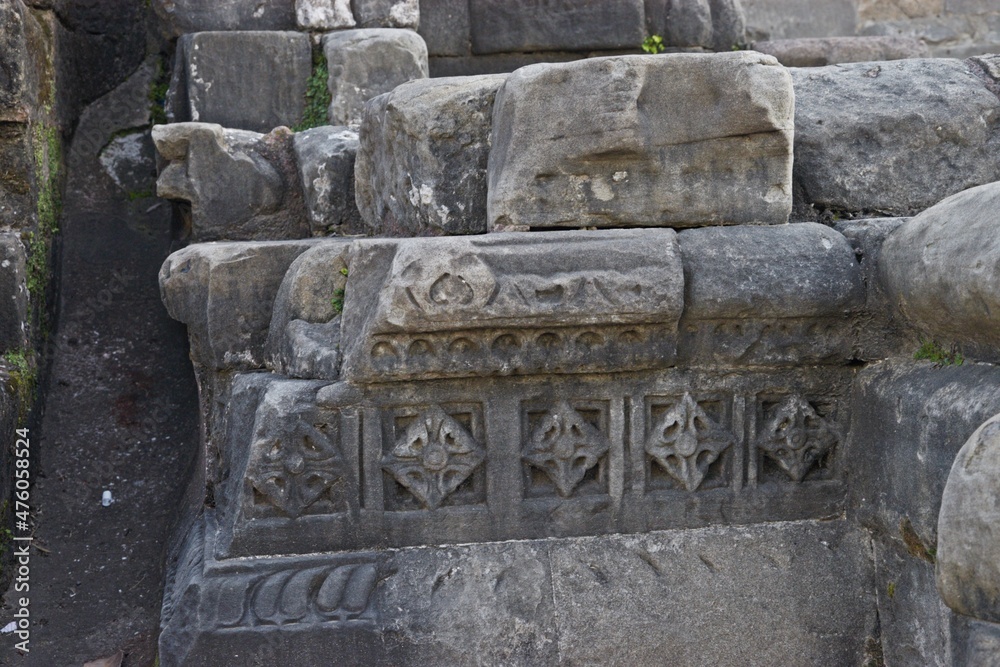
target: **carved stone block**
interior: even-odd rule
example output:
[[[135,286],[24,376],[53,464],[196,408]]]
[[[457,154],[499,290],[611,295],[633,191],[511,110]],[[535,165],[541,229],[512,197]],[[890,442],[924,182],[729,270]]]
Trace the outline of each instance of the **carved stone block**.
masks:
[[[579,401],[570,402],[563,400],[550,406],[526,405],[522,407],[522,459],[525,465],[525,496],[532,497],[557,495],[566,498],[575,495],[604,494],[608,492],[607,454],[610,450],[608,408],[607,402]]]
[[[353,250],[344,319],[345,347],[344,378],[366,381],[403,378],[518,374],[546,371],[578,372],[591,369],[652,367],[671,364],[676,322],[681,310],[682,274],[673,231],[663,230],[652,232],[583,232],[545,235],[509,234],[475,238],[413,239],[394,241],[359,241]]]
[[[793,99],[790,75],[772,57],[745,51],[719,54],[681,54],[595,58],[569,63],[526,66],[513,73],[498,93],[494,107],[493,142],[489,162],[488,221],[491,229],[538,227],[694,227],[707,225],[784,224],[791,210]]]

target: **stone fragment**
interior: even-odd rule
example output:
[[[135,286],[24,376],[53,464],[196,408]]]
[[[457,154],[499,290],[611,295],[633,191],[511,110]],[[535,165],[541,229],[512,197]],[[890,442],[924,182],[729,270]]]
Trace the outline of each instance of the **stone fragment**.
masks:
[[[645,37],[645,21],[643,0],[626,0],[612,3],[589,0],[552,0],[542,3],[532,0],[469,0],[472,31],[472,50],[477,54],[513,52],[637,49]]]
[[[264,350],[272,315],[274,300],[287,270],[294,260],[313,245],[314,241],[276,241],[245,243],[211,243],[191,245],[170,255],[164,263],[159,275],[161,295],[171,317],[187,325],[191,344],[191,356],[195,364],[217,370],[228,368],[241,369],[256,369],[264,366]]]
[[[786,223],[791,207],[791,168],[793,99],[789,74],[771,57],[749,52],[718,54],[684,54],[608,57],[563,64],[528,66],[512,74],[497,95],[489,167],[488,222],[491,228],[559,227],[684,226]]]
[[[494,97],[507,75],[487,75],[478,77],[438,78],[408,82],[366,104],[362,125],[356,177],[358,207],[367,226],[377,234],[408,235],[482,233],[486,231],[487,170]]]
[[[927,208],[945,197],[972,186],[1000,180],[1000,163],[991,158],[1000,150],[1000,101],[965,62],[947,59],[914,59],[875,63],[859,63],[791,70],[796,95],[794,180],[797,210],[810,208],[907,214]]]
[[[22,350],[28,342],[26,327],[28,320],[28,293],[26,283],[27,277],[25,247],[16,233],[0,233],[0,351]]]
[[[823,37],[839,35],[855,35],[857,30],[857,13],[856,0],[828,0],[818,3],[813,0],[741,0],[741,4],[746,17],[746,29],[748,38],[752,41],[789,38],[810,37]]]
[[[420,0],[420,26],[419,33],[424,39],[427,45],[429,57],[452,56],[467,56],[471,54],[471,28],[468,2],[455,2],[451,0]]]
[[[895,60],[913,58],[925,58],[930,55],[925,43],[919,39],[895,36],[858,36],[853,37],[805,38],[755,42],[751,47],[756,51],[774,56],[779,62],[787,67],[815,67],[846,63]]]
[[[746,41],[746,17],[740,0],[710,0],[713,33],[711,47],[717,51],[727,51],[736,48],[742,48]]]
[[[296,19],[299,27],[305,30],[330,30],[352,28],[357,24],[352,12],[350,0],[295,0]]]
[[[172,38],[191,33],[211,31],[259,30],[263,31],[290,30],[295,28],[296,18],[293,4],[287,0],[229,0],[222,2],[215,0],[152,0],[153,8],[165,29]]]
[[[168,163],[163,169],[157,182],[157,193],[160,197],[188,202],[190,206],[190,234],[193,241],[228,240],[272,240],[307,237],[311,233],[303,202],[292,144],[292,135],[285,127],[265,135],[203,123],[176,123],[154,127],[153,139],[159,153]]]
[[[355,188],[355,162],[358,149],[358,134],[345,126],[323,126],[296,133],[293,142],[300,179],[313,235],[325,235],[333,233],[356,233],[362,229],[361,216],[356,203]]]
[[[709,47],[712,42],[712,8],[709,0],[646,0],[645,5],[646,19],[649,33],[661,36],[665,44],[674,47]]]
[[[25,34],[25,22],[23,5],[17,1],[0,4],[0,62],[0,122],[27,121],[26,97],[29,91],[30,56]]]
[[[225,127],[264,132],[282,125],[292,127],[298,124],[302,117],[308,80],[312,71],[311,45],[307,34],[294,32],[237,31],[231,32],[204,32],[185,35],[178,41],[171,108],[175,121],[217,123]]]
[[[549,367],[573,373],[595,368],[656,367],[671,363],[676,326],[683,304],[683,279],[675,232],[668,230],[621,231],[539,234],[507,234],[484,237],[358,241],[352,253],[344,313],[344,378],[353,380],[533,373]],[[651,339],[641,332],[651,327],[657,331]],[[568,341],[583,336],[574,346]]]
[[[116,136],[103,148],[98,159],[105,172],[120,190],[133,196],[144,194],[151,197],[152,193],[144,192],[156,177],[156,151],[149,130],[142,130],[135,132]]]
[[[747,226],[685,230],[678,235],[685,276],[685,317],[696,319],[770,317],[780,318],[842,316],[859,308],[865,302],[859,267],[852,249],[843,235],[828,227],[813,222],[773,227]]]
[[[365,102],[410,80],[428,77],[427,49],[423,39],[417,34],[409,30],[372,28],[337,32],[325,35],[323,43],[329,71],[328,85],[332,98],[328,115],[331,123],[337,125],[360,125]]]
[[[357,20],[358,26],[362,28],[402,28],[417,30],[420,24],[421,9],[419,0],[351,0]]]
[[[268,366],[277,373],[294,377],[318,377],[334,379],[338,376],[340,363],[340,314],[342,310],[347,279],[347,254],[351,241],[339,239],[327,239],[300,255],[290,266],[277,293],[267,341]]]
[[[937,569],[938,588],[944,601],[956,612],[984,620],[1000,623],[1000,522],[1000,414],[983,423],[963,446],[956,457],[943,492],[938,522]]]
[[[996,215],[1000,205],[1000,183],[990,183],[951,196],[900,226],[888,237],[883,247],[880,265],[881,280],[890,300],[913,325],[946,346],[955,342],[975,349],[967,350],[993,360],[1000,359],[1000,222]]]

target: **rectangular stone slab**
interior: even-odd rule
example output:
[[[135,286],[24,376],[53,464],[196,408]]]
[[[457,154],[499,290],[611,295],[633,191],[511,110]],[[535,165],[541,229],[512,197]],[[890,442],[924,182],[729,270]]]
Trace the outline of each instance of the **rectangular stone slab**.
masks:
[[[595,58],[571,63],[527,66],[513,73],[496,96],[493,120],[493,144],[489,161],[488,222],[492,230],[505,228],[698,226],[734,224],[778,224],[786,222],[791,209],[792,144],[794,105],[790,75],[773,57],[750,52]]]
[[[408,376],[477,375],[476,369],[504,374],[546,369],[530,362],[531,353],[522,346],[545,348],[545,357],[562,350],[568,355],[563,371],[594,364],[612,369],[615,357],[602,348],[563,350],[567,331],[575,338],[590,331],[594,342],[604,340],[615,330],[623,336],[638,336],[635,325],[657,325],[658,333],[649,339],[656,352],[641,365],[670,363],[677,322],[683,308],[683,271],[673,230],[622,230],[536,234],[508,234],[477,237],[358,241],[352,252],[343,321],[345,348],[344,377],[384,380],[400,373]],[[504,344],[529,358],[497,365],[490,360]],[[405,359],[418,356],[426,361],[411,367]],[[395,356],[391,369],[379,366],[378,358],[388,363]],[[467,364],[453,364],[459,356],[469,356]],[[617,360],[630,368],[627,357]]]

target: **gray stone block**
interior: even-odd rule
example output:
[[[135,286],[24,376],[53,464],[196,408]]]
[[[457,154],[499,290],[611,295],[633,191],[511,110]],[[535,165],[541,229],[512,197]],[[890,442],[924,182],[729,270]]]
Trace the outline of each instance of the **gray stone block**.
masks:
[[[477,54],[562,50],[637,49],[645,37],[644,0],[627,0],[611,3],[594,0],[553,0],[543,3],[532,0],[508,0],[501,2],[490,0],[469,0],[472,29],[472,49]]]
[[[445,56],[467,56],[471,54],[471,23],[468,0],[420,0],[420,26],[419,33],[425,40],[430,58]]]
[[[313,245],[315,241],[275,241],[273,242],[196,244],[174,253],[165,261],[159,275],[161,295],[171,317],[187,324],[191,348],[191,356],[196,365],[216,370],[262,368],[264,364],[264,350],[272,314],[274,300],[288,268],[295,259]]]
[[[791,69],[795,90],[795,161],[796,208],[829,208],[835,210],[907,214],[927,208],[945,197],[972,186],[1000,180],[1000,165],[990,157],[1000,148],[1000,135],[994,127],[1000,114],[1000,101],[965,62],[943,59],[914,59],[877,63],[859,63],[819,68]]]
[[[713,33],[711,47],[717,51],[728,51],[746,44],[746,17],[740,0],[709,0],[712,13],[712,19]]]
[[[328,85],[332,98],[328,116],[331,123],[337,125],[360,125],[365,102],[410,80],[428,77],[427,52],[426,45],[418,34],[408,30],[372,28],[337,32],[325,35],[323,47],[329,70]]]
[[[175,91],[184,90],[173,106],[174,120],[216,123],[228,128],[267,132],[278,126],[294,127],[302,120],[307,83],[312,71],[311,48],[308,35],[294,32],[239,31],[235,32],[203,32],[183,36],[178,42],[177,57],[179,67],[175,68],[173,87]]]
[[[915,38],[892,36],[859,36],[854,37],[804,38],[754,42],[752,48],[756,51],[772,55],[782,64],[788,67],[810,67],[859,62],[895,60],[911,58],[926,58],[930,55],[925,42]]]
[[[157,182],[157,195],[163,198],[187,202],[189,209],[189,235],[195,241],[232,240],[272,240],[302,238],[310,236],[310,226],[303,199],[293,147],[293,134],[285,128],[279,128],[267,135],[247,131],[223,129],[220,125],[201,123],[176,123],[155,126],[152,134],[156,148],[166,163]]]
[[[665,226],[676,227],[748,223],[769,224],[786,222],[791,208],[791,146],[793,103],[790,76],[772,57],[749,52],[719,54],[683,54],[598,58],[574,63],[525,67],[510,76],[497,96],[494,111],[493,145],[489,161],[488,221],[491,228]]]
[[[153,0],[152,5],[166,32],[173,37],[204,31],[258,30],[265,31],[294,29],[296,24],[294,6],[287,0],[229,0],[225,2],[214,0]]]
[[[347,255],[351,241],[339,239],[329,239],[304,252],[290,266],[277,293],[267,341],[268,367],[277,373],[294,377],[320,377],[334,379],[339,376],[340,356],[340,311],[343,307],[344,294],[347,278]]]
[[[676,665],[787,665],[790,654],[808,664],[860,664],[877,626],[870,562],[863,533],[840,522],[800,522],[732,529],[718,528],[644,535],[485,544],[281,558],[215,560],[211,524],[195,527],[178,559],[170,565],[159,656],[164,667],[195,664],[268,664],[327,665],[333,655],[344,665],[435,664],[462,665],[497,664],[542,665],[573,662],[651,667],[664,664],[665,655]]]
[[[357,25],[351,7],[351,0],[295,0],[296,19],[299,27],[305,30],[332,30],[348,28],[352,28]]]
[[[880,279],[893,305],[920,330],[944,345],[957,343],[970,348],[968,352],[981,358],[1000,361],[1000,334],[998,330],[1000,302],[997,295],[1000,288],[1000,241],[997,236],[998,224],[996,212],[1000,202],[1000,183],[991,183],[953,195],[897,228],[888,238],[883,246],[880,268]]]
[[[646,0],[645,5],[647,27],[650,34],[662,36],[665,44],[672,47],[711,47],[713,34],[712,21],[712,8],[709,0]]]
[[[853,394],[848,458],[853,462],[848,518],[859,521],[877,535],[891,540],[914,556],[932,562],[938,538],[937,529],[942,495],[949,472],[961,446],[983,422],[1000,411],[1000,371],[992,365],[967,363],[961,366],[937,367],[930,362],[893,360],[871,366],[859,374]]]
[[[0,238],[0,350],[4,351],[24,349],[28,342],[27,328],[28,316],[28,297],[25,248],[18,235],[13,233],[1,233]]]
[[[746,19],[747,37],[752,41],[774,39],[809,37],[845,36],[854,35],[856,31],[857,11],[855,0],[828,0],[818,3],[813,0],[741,0]]]
[[[334,233],[359,233],[363,228],[355,194],[355,164],[358,147],[358,134],[344,126],[323,126],[295,134],[293,144],[312,234],[316,236]]]
[[[358,26],[362,28],[393,28],[417,30],[420,24],[421,14],[421,8],[419,0],[351,0]]]
[[[1000,520],[1000,414],[990,419],[978,428],[958,452],[944,489],[938,523],[937,576],[938,588],[944,601],[956,612],[987,621],[1000,622],[1000,535],[997,530]]]
[[[504,234],[485,237],[359,241],[352,253],[344,320],[345,357],[344,376],[355,380],[382,381],[392,378],[534,373],[550,369],[566,372],[657,366],[671,363],[676,323],[683,305],[683,279],[675,233],[669,230],[567,232],[547,235]],[[655,326],[657,334],[647,341],[645,329]]]
[[[408,82],[366,104],[360,132],[361,140],[356,171],[357,205],[366,224],[374,234],[409,235],[482,233],[486,231],[487,201],[487,172],[494,101],[497,91],[506,79],[505,75],[434,79]]]

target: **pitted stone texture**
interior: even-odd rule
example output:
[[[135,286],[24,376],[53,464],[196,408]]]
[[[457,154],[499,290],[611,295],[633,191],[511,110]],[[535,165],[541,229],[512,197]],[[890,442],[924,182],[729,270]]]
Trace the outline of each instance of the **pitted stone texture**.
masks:
[[[28,298],[25,248],[18,235],[13,233],[0,233],[0,350],[5,351],[23,349],[28,341],[26,326],[28,319]]]
[[[888,238],[883,246],[880,268],[881,280],[892,304],[919,329],[945,344],[957,343],[969,348],[966,353],[991,360],[1000,360],[1000,222],[996,214],[1000,205],[1000,183],[991,183],[953,195],[897,228]]]
[[[476,77],[439,78],[409,82],[371,101],[365,108],[356,175],[358,206],[368,227],[377,234],[409,235],[482,233],[486,231],[487,170],[494,98],[507,75],[488,75]]]
[[[298,169],[312,232],[316,236],[334,233],[356,233],[362,230],[361,216],[356,203],[355,188],[355,164],[358,147],[358,134],[345,126],[323,126],[296,133],[293,142]]]
[[[568,64],[527,66],[511,75],[496,97],[492,146],[489,162],[488,222],[492,228],[557,227],[687,226],[785,223],[791,208],[791,169],[793,100],[790,75],[771,57],[749,52],[719,54],[683,54],[597,58]]]
[[[898,360],[870,366],[859,374],[854,391],[848,456],[853,470],[848,518],[858,520],[878,534],[887,536],[919,558],[930,560],[938,539],[937,530],[942,494],[956,455],[964,443],[983,422],[1000,411],[1000,369],[992,365],[967,363],[961,366],[934,367],[933,363]]]
[[[267,342],[268,366],[275,372],[293,377],[319,377],[334,379],[339,375],[340,355],[340,310],[343,306],[344,294],[347,278],[347,254],[351,241],[329,238],[298,257],[289,268],[277,294]]]
[[[419,0],[351,0],[358,26],[362,28],[393,28],[417,30],[420,24],[420,5]]]
[[[877,631],[869,547],[862,532],[837,521],[769,524],[747,527],[655,532],[647,535],[512,542],[297,557],[215,561],[205,540],[194,534],[179,559],[165,598],[160,654],[163,666],[242,664],[252,656],[266,664],[329,665],[331,655],[344,656],[348,665],[551,665],[556,663],[661,666],[668,655],[670,665],[774,666],[796,664],[864,664],[864,646]]]
[[[964,61],[945,59],[912,59],[878,63],[859,63],[808,69],[791,69],[796,94],[794,178],[797,210],[810,208],[905,214],[922,210],[948,196],[969,187],[1000,180],[1000,164],[993,158],[1000,149],[1000,101]]]
[[[280,128],[267,135],[246,131],[225,129],[218,125],[202,123],[176,123],[154,127],[153,140],[159,153],[168,163],[163,169],[157,182],[157,196],[190,203],[190,237],[195,241],[230,240],[272,240],[302,238],[310,235],[292,145],[292,135],[286,128]]]
[[[543,3],[532,0],[506,0],[502,3],[491,0],[470,0],[473,52],[477,54],[570,50],[636,49],[646,36],[643,0],[627,0],[611,3],[594,0],[553,0]]]
[[[292,3],[287,0],[229,0],[222,2],[215,0],[152,0],[153,8],[169,35],[175,37],[190,33],[206,31],[257,30],[265,31],[294,29],[295,25],[295,15]]]
[[[956,612],[995,623],[1000,621],[1000,502],[1000,414],[985,422],[966,442],[957,455],[944,490],[938,522],[937,573],[938,587],[945,602]]]
[[[178,42],[175,69],[171,86],[173,91],[171,106],[174,121],[193,121],[219,124],[225,127],[264,132],[282,125],[292,127],[301,122],[308,79],[312,70],[311,46],[307,34],[295,32],[238,31],[234,32],[206,32],[184,35]]]
[[[678,236],[685,273],[685,317],[696,319],[770,317],[780,318],[842,316],[860,308],[864,301],[860,270],[852,249],[844,236],[831,228],[814,222],[772,227],[743,226],[728,228],[705,228],[683,231]]]
[[[299,27],[306,30],[329,30],[349,28],[355,27],[356,23],[351,7],[350,0],[295,0],[296,19]]]
[[[245,243],[209,243],[192,245],[169,256],[160,271],[161,296],[170,315],[188,326],[192,360],[198,365],[214,369],[254,369],[263,367],[265,346],[275,297],[291,262],[316,242],[310,241],[277,241]]]
[[[392,90],[397,86],[411,80],[428,77],[427,46],[419,35],[409,30],[373,28],[337,32],[326,35],[322,41],[329,72],[328,86],[332,97],[328,115],[330,123],[340,125],[360,125],[365,103],[372,98]]]
[[[539,372],[529,364],[495,367],[487,350],[525,335],[524,329],[578,327],[660,325],[658,349],[635,349],[619,357],[610,350],[580,348],[579,359],[560,368],[569,372],[590,368],[620,369],[614,363],[641,367],[671,363],[673,337],[683,304],[683,277],[675,233],[671,230],[616,231],[493,235],[486,237],[360,241],[352,251],[344,318],[345,378],[374,380],[379,377],[380,354],[410,334],[421,338],[412,345],[428,345],[426,338],[444,337],[435,344],[456,346],[452,367],[402,369],[407,374],[434,376],[525,373]]]
[[[808,67],[823,66],[845,63],[894,60],[912,58],[926,58],[930,55],[925,43],[918,39],[905,37],[883,36],[861,36],[853,37],[805,38],[756,42],[751,46],[756,51],[772,55],[787,67]]]

